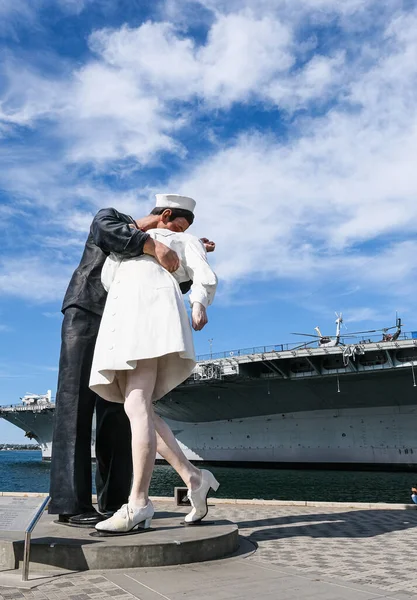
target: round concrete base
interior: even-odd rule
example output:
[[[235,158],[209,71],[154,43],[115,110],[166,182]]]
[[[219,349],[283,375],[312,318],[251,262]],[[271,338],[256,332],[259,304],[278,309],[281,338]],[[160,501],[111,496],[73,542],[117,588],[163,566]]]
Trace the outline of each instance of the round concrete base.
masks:
[[[199,526],[187,527],[183,525],[184,514],[175,512],[157,512],[153,520],[151,529],[141,531],[133,535],[117,536],[97,536],[94,529],[69,527],[54,522],[54,516],[45,514],[37,526],[32,538],[30,559],[31,567],[37,570],[52,567],[71,570],[108,569],[161,566],[198,562],[217,559],[231,554],[238,549],[238,527],[227,521],[210,521]],[[23,540],[14,533],[0,533],[0,556],[4,558],[3,568],[17,568],[23,557]]]

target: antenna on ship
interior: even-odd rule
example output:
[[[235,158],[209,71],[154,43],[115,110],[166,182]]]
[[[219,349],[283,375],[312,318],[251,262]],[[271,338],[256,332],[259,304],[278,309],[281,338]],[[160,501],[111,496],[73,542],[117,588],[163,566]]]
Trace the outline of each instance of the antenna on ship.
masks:
[[[339,342],[340,338],[341,326],[343,323],[343,321],[342,312],[338,313],[336,311],[336,322],[335,320],[336,326],[336,337],[337,343]]]
[[[212,348],[213,338],[212,338],[208,339],[208,340],[210,347],[210,358],[212,358]]]

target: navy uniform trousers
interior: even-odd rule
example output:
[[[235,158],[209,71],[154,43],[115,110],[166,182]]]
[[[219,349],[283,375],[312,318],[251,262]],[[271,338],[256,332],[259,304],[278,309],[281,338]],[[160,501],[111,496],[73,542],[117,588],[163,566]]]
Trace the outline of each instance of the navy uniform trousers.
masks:
[[[99,511],[114,511],[127,502],[131,486],[132,468],[130,424],[122,404],[108,402],[100,398],[89,389],[89,380],[95,344],[100,324],[101,316],[73,305],[65,309],[62,330],[62,338],[52,451],[50,494],[52,498],[48,511],[53,514],[78,514],[92,511],[92,471],[91,460],[86,459],[91,453],[91,440],[93,413],[96,408],[96,485]]]

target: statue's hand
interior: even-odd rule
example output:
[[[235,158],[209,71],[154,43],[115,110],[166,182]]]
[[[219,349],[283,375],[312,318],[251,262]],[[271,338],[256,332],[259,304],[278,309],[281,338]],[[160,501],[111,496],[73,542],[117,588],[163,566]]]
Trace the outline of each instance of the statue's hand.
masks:
[[[155,257],[159,264],[171,273],[177,270],[180,264],[179,258],[176,252],[172,250],[160,242],[151,238],[148,238],[144,245],[144,253]]]
[[[215,249],[215,242],[211,241],[207,238],[201,238],[200,240],[203,244],[205,247],[207,252],[213,252]]]
[[[198,302],[194,302],[192,306],[192,326],[195,331],[201,331],[208,322],[207,314],[206,309],[202,304]]]
[[[172,250],[163,244],[155,241],[155,257],[161,265],[163,267],[170,272],[173,272],[177,270],[180,264],[179,258],[175,251]]]

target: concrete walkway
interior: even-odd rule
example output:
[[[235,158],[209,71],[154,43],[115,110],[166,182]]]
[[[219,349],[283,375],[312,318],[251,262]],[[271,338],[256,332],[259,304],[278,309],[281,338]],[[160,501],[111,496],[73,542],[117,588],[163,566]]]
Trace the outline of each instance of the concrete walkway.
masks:
[[[227,519],[237,524],[241,535],[247,538],[240,555],[219,561],[175,567],[110,571],[89,571],[57,577],[52,581],[31,589],[0,588],[0,598],[15,600],[30,598],[38,600],[81,600],[108,599],[172,600],[187,599],[193,600],[260,599],[296,600],[317,599],[328,600],[417,599],[417,511],[402,510],[312,506],[298,506],[242,504],[232,505],[219,503],[210,508],[210,519]],[[157,505],[157,510],[179,510],[173,504],[164,502]]]

